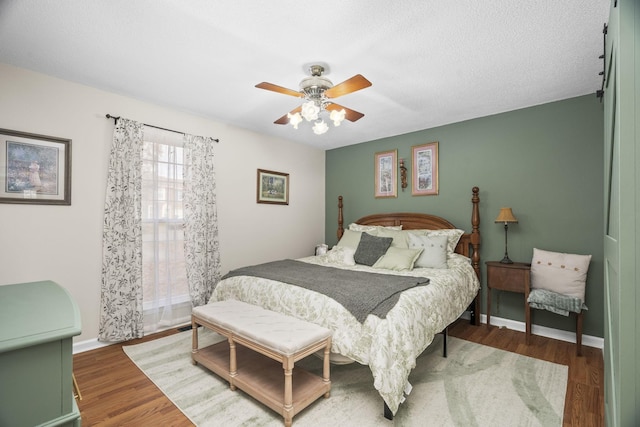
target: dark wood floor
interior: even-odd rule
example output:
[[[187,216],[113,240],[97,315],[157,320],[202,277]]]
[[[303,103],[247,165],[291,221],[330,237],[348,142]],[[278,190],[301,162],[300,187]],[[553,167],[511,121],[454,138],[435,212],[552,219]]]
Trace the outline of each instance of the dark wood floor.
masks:
[[[81,413],[83,426],[189,426],[193,425],[130,360],[121,349],[121,343],[74,355],[74,373],[83,398],[78,403]],[[575,345],[561,341],[534,336],[530,345],[526,345],[524,333],[502,328],[482,326],[472,326],[466,321],[459,321],[450,327],[450,335],[471,341],[536,358],[570,366],[564,414],[564,426],[604,426],[604,368],[602,350],[583,346],[583,357],[575,356]],[[128,345],[138,343],[176,333],[172,330],[126,343]]]

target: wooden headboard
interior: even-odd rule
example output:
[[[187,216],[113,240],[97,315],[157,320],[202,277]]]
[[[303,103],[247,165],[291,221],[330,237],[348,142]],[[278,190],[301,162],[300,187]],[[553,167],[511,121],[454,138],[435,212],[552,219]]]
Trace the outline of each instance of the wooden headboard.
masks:
[[[423,229],[465,229],[460,227],[457,227],[447,220],[438,216],[420,213],[384,213],[365,216],[353,222],[364,225],[395,226],[402,225],[402,230]],[[480,254],[479,250],[481,241],[479,227],[480,222],[479,207],[479,187],[472,187],[472,197],[471,232],[463,234],[456,247],[455,251],[470,258],[473,267],[479,280],[481,280],[480,263]],[[343,196],[338,196],[338,228],[337,233],[338,241],[344,233],[343,212]],[[472,323],[479,324],[479,298],[477,295],[473,304]]]

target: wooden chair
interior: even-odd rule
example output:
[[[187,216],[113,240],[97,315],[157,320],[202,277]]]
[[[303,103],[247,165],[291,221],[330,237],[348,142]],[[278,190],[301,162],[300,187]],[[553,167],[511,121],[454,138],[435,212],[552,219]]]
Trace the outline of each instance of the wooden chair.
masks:
[[[587,308],[585,304],[578,298],[542,289],[532,289],[529,294],[528,303],[530,308],[547,310],[555,313],[567,316],[571,313],[575,315],[576,319],[576,335],[577,355],[582,356],[582,342],[583,320],[584,312]],[[526,329],[528,333],[527,336],[527,344],[529,344],[531,327],[529,323]],[[528,321],[531,322],[531,316],[528,316]],[[579,309],[574,309],[574,307],[579,307]]]
[[[584,312],[588,309],[584,301],[586,278],[591,255],[581,255],[552,252],[535,249],[531,267],[531,289],[529,294],[527,312],[532,308],[545,310],[566,316],[572,313],[576,318],[576,356],[582,356],[582,339]],[[526,340],[529,345],[531,332],[531,317],[529,313],[526,317]]]

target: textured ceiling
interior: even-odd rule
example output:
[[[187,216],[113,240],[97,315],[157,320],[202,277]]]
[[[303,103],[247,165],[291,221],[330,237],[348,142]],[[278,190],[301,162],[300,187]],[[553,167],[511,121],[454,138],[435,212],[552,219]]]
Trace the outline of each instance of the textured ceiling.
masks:
[[[326,149],[363,142],[596,92],[602,83],[603,24],[608,20],[610,0],[459,0],[454,2],[441,0],[327,0],[316,2],[297,0],[264,1],[260,0],[0,0],[0,62],[6,63],[210,118],[237,126]],[[318,137],[306,123],[296,130],[272,122],[300,104],[298,98],[254,88],[262,80],[296,90],[301,79],[308,75],[307,65],[318,62],[328,64],[328,76],[335,85],[357,74],[363,74],[374,86],[335,99],[339,104],[366,114],[359,122],[346,122]]]

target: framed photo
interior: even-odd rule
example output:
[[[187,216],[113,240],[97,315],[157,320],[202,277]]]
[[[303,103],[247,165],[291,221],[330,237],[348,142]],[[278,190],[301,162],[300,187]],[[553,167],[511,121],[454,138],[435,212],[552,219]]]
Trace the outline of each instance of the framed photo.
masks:
[[[416,196],[427,195],[438,195],[438,141],[426,144],[412,147],[412,195]]]
[[[288,205],[289,203],[289,174],[266,170],[258,169],[257,174],[257,203],[277,204]]]
[[[375,198],[380,198],[397,197],[397,150],[390,150],[392,151],[379,152],[375,154],[375,161],[374,165],[375,169]]]
[[[34,134],[4,129],[0,129],[0,203],[71,205],[71,139],[61,138]]]

